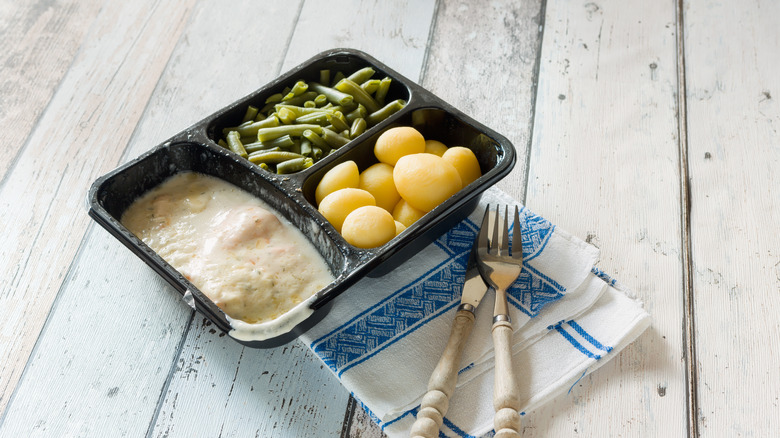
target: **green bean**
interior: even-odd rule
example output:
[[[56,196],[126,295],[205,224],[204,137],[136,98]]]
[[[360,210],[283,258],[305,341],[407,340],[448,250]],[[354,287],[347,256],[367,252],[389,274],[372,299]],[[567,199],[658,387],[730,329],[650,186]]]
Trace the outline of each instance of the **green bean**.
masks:
[[[229,147],[227,143],[223,139],[219,139],[217,143],[218,143],[218,145],[227,149],[229,149]]]
[[[331,148],[336,149],[341,147],[348,143],[349,139],[344,137],[337,133],[331,130],[326,128],[322,128],[322,138]]]
[[[295,112],[287,108],[279,108],[276,112],[277,116],[283,124],[290,124],[294,123],[298,116]]]
[[[270,96],[266,99],[264,103],[268,104],[269,103],[277,103],[281,101],[284,96],[285,95],[281,93],[277,93]]]
[[[256,141],[255,136],[249,136],[247,137],[240,137],[240,140],[243,145],[245,145],[248,143],[252,143]]]
[[[275,127],[263,128],[257,131],[258,141],[266,141],[283,136],[284,135],[298,136],[302,135],[304,131],[311,130],[317,133],[321,132],[322,127],[318,125],[308,124],[302,124],[298,125],[283,125]]]
[[[286,151],[260,151],[252,153],[248,156],[248,160],[256,164],[262,163],[271,164],[277,164],[292,159],[302,157],[300,154]]]
[[[306,108],[316,108],[317,106],[314,100],[309,100],[305,102],[304,101],[303,107]]]
[[[330,73],[331,73],[329,69],[324,69],[320,70],[320,77],[319,82],[323,84],[327,84],[330,83]]]
[[[242,125],[238,127],[227,128],[223,129],[223,134],[226,135],[231,131],[237,131],[241,137],[245,137],[252,136],[256,135],[259,129],[263,128],[276,127],[280,125],[279,119],[275,116],[272,115],[263,120],[251,123],[247,125]]]
[[[268,115],[269,111],[271,111],[274,107],[276,103],[277,102],[268,102],[259,112],[258,117],[262,116],[265,117]]]
[[[376,79],[372,79],[374,80],[370,80],[363,82],[365,83],[360,84],[360,86],[364,91],[370,95],[375,93],[375,92],[378,88],[380,84],[380,80]]]
[[[242,123],[250,122],[254,120],[259,110],[256,106],[249,105],[242,120]]]
[[[305,81],[299,80],[285,96],[281,101],[286,101],[298,96],[307,91],[308,85]]]
[[[258,166],[262,169],[266,171],[272,172],[271,171],[273,170],[265,163],[260,162]]]
[[[375,98],[380,105],[384,105],[386,96],[389,90],[392,80],[388,77],[386,77],[381,80],[377,89],[374,95]]]
[[[349,136],[352,140],[364,132],[367,126],[367,124],[364,118],[359,118],[354,120],[350,128]]]
[[[301,140],[298,138],[294,139],[292,139],[292,145],[290,145],[286,148],[291,152],[293,152],[302,155],[301,152]]]
[[[347,78],[359,85],[371,78],[374,75],[375,71],[372,67],[365,67],[358,70],[351,74]]]
[[[397,112],[404,107],[405,101],[401,99],[397,99],[389,103],[379,110],[372,113],[366,118],[366,121],[369,126],[373,126],[388,118],[393,114]]]
[[[282,100],[282,103],[286,104],[295,105],[302,105],[305,101],[314,99],[317,95],[317,93],[313,91],[308,91],[301,94],[285,100]]]
[[[340,71],[338,71],[333,77],[332,85],[335,86],[335,84],[336,84],[345,77],[344,73]]]
[[[334,88],[328,87],[315,82],[313,82],[308,86],[313,90],[318,93],[325,95],[327,99],[335,105],[342,105],[347,104],[353,101],[354,97],[351,95],[343,92]]]
[[[337,111],[327,116],[327,120],[332,124],[336,131],[340,132],[341,131],[350,129],[342,112]]]
[[[339,91],[352,96],[355,102],[364,105],[369,112],[372,113],[380,108],[379,104],[357,84],[346,78],[340,81],[334,88]]]
[[[283,104],[277,104],[275,107],[277,112],[283,109],[289,110],[295,113],[296,117],[299,117],[308,114],[315,113],[328,112],[332,112],[336,111],[338,107],[322,108],[308,108],[299,106]]]
[[[315,146],[325,150],[329,150],[330,148],[327,142],[319,135],[311,130],[307,130],[303,132],[302,136],[307,139]]]
[[[321,111],[317,112],[312,112],[308,114],[302,115],[296,119],[295,123],[307,124],[311,124],[324,125],[328,123],[330,113],[325,111]]]
[[[326,96],[322,94],[318,94],[316,98],[314,100],[315,105],[319,107],[326,105],[328,101]]]
[[[250,153],[255,152],[261,150],[268,150],[277,147],[283,149],[287,149],[294,145],[294,141],[290,135],[283,135],[283,136],[267,141],[259,141],[245,145],[245,149]]]
[[[230,150],[244,158],[247,158],[248,155],[241,142],[240,137],[237,131],[230,131],[227,136],[227,143]]]
[[[311,157],[315,160],[319,160],[324,154],[322,148],[315,146],[312,147],[312,152]]]
[[[313,159],[310,157],[300,157],[284,161],[278,164],[276,168],[278,174],[287,174],[297,172],[301,170],[305,169],[313,165]]]
[[[311,156],[312,154],[312,144],[310,140],[304,137],[303,137],[300,142],[300,151],[301,155],[307,156]]]
[[[365,118],[368,114],[367,110],[366,109],[363,105],[358,105],[358,108],[350,112],[345,115],[346,120],[351,123],[356,119],[361,118]]]

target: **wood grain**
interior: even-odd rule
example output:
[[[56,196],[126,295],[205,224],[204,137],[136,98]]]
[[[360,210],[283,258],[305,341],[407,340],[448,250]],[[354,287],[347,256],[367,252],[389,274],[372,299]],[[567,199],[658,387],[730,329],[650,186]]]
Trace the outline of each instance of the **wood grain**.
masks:
[[[780,366],[780,350],[777,343],[780,333],[777,315],[780,310],[780,213],[778,209],[780,157],[780,110],[777,74],[780,33],[776,24],[780,6],[776,2],[760,1],[747,4],[737,1],[711,2],[689,1],[684,4],[688,131],[688,155],[690,178],[690,208],[696,350],[697,355],[699,415],[696,419],[701,436],[773,436],[780,428]]]
[[[44,115],[39,120],[27,142],[34,146],[21,155],[0,189],[0,208],[3,212],[0,241],[0,306],[0,356],[6,358],[0,365],[0,409],[6,405],[84,234],[88,219],[84,211],[84,198],[88,185],[100,174],[116,164],[149,97],[183,27],[191,5],[184,2],[143,2],[123,3],[120,7],[103,9],[92,24],[86,38]]]
[[[524,418],[524,436],[684,436],[686,395],[680,331],[682,318],[681,295],[680,219],[676,98],[675,4],[665,3],[552,0],[547,5],[526,205],[559,226],[601,248],[599,267],[632,289],[653,317],[653,326],[614,360],[581,381],[569,393]]]
[[[3,49],[0,53],[0,186],[8,171],[25,147],[35,148],[39,146],[26,144],[31,131],[53,96],[73,59],[101,6],[98,2],[65,1],[61,2],[16,2],[12,0],[3,0],[0,4],[0,39],[3,43]]]
[[[521,2],[504,0],[480,4],[471,1],[449,0],[439,2],[423,77],[421,81],[423,86],[467,114],[508,138],[517,150],[518,159],[515,169],[497,185],[517,200],[524,200],[527,172],[527,161],[536,91],[537,63],[541,40],[542,2],[538,0]]]
[[[156,412],[158,402],[172,366],[176,362],[184,333],[193,313],[160,277],[153,275],[145,264],[105,231],[93,225],[79,253],[78,261],[68,273],[55,304],[0,424],[0,436],[97,436],[109,431],[119,436],[143,436]]]

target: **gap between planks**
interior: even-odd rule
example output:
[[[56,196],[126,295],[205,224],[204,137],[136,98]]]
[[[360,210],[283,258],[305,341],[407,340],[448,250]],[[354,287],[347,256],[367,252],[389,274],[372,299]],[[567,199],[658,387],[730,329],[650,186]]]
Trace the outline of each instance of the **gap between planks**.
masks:
[[[688,154],[687,123],[687,98],[685,68],[684,0],[677,0],[676,4],[677,82],[678,130],[679,165],[681,214],[681,245],[683,318],[682,327],[683,358],[685,363],[687,420],[688,436],[694,438],[699,436],[698,423],[697,361],[696,356],[695,332],[694,296],[692,275],[693,271],[691,237],[691,199]]]

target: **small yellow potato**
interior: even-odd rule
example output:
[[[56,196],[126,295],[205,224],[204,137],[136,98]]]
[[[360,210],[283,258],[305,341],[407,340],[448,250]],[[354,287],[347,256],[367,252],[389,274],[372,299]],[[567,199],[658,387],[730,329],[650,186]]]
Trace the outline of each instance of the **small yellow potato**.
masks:
[[[398,235],[405,230],[406,230],[407,227],[405,225],[400,222],[396,220],[394,220],[396,229],[396,236]]]
[[[393,175],[393,167],[384,163],[376,163],[363,171],[360,175],[359,188],[367,191],[373,195],[376,201],[376,205],[392,213],[392,210],[399,200],[400,196],[395,186]]]
[[[420,153],[401,157],[394,168],[393,174],[396,187],[401,197],[416,209],[428,212],[453,195],[462,188],[461,177],[456,168],[446,160],[433,154]]]
[[[402,198],[394,208],[392,214],[393,218],[398,222],[407,227],[411,226],[415,222],[424,216],[425,212],[415,208],[410,205]]]
[[[446,145],[439,141],[435,140],[425,140],[425,148],[424,152],[433,154],[438,156],[442,156],[448,148]]]
[[[425,140],[421,133],[412,127],[401,126],[389,129],[380,135],[375,144],[374,153],[377,159],[381,162],[394,166],[399,159],[406,155],[425,152]]]
[[[392,239],[396,234],[396,227],[395,222],[391,214],[386,210],[376,206],[365,206],[357,208],[353,211],[345,218],[342,229],[342,235],[348,243],[359,248],[372,248],[380,246]]]
[[[442,158],[454,166],[458,171],[461,177],[463,188],[477,179],[482,175],[479,163],[473,151],[468,148],[460,146],[455,146],[448,149],[442,156]]]
[[[335,227],[337,231],[341,232],[343,223],[346,217],[354,210],[360,207],[367,206],[375,206],[375,198],[367,191],[355,188],[344,188],[335,191],[327,195],[319,205],[319,212]]]
[[[317,206],[329,194],[343,188],[357,188],[359,184],[359,172],[357,164],[353,161],[348,161],[339,164],[327,171],[315,189],[315,199]]]

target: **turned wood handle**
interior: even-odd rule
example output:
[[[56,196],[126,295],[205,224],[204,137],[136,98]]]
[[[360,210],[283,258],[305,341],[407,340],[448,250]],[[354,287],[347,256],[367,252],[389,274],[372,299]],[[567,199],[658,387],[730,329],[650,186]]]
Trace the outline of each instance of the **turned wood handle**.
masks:
[[[495,438],[519,437],[521,422],[519,411],[520,405],[518,388],[512,364],[512,340],[513,332],[511,323],[508,317],[503,320],[499,320],[499,316],[495,316],[492,330],[492,334],[495,352],[494,402],[495,415],[494,420]]]
[[[473,327],[475,318],[473,313],[467,310],[458,310],[452,325],[450,336],[444,351],[428,382],[427,392],[424,396],[415,422],[411,430],[410,437],[416,437],[433,438],[437,437],[445,415],[449,406],[449,399],[453,392],[457,382],[458,368],[465,343]]]

